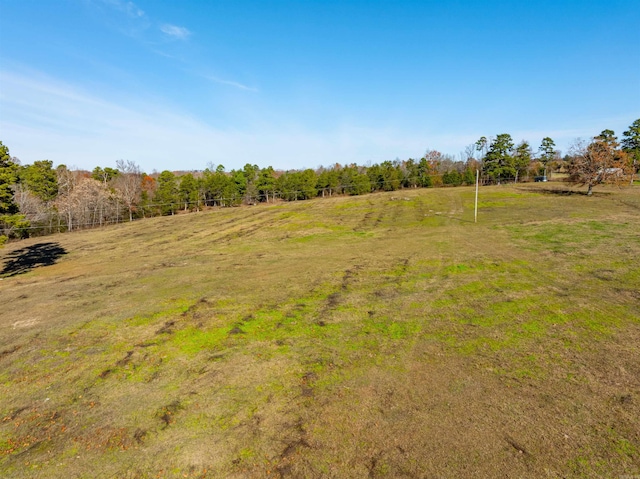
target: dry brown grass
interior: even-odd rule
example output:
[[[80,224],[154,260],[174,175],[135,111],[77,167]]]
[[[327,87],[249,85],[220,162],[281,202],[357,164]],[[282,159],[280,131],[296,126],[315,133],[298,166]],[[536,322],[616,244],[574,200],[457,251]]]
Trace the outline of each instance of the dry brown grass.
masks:
[[[481,190],[480,223],[473,224],[472,188],[421,190],[232,209],[152,219],[114,227],[12,243],[3,249],[4,266],[17,250],[49,241],[64,250],[54,263],[0,280],[0,469],[2,477],[410,477],[614,477],[640,473],[640,189],[601,189],[594,198],[548,191],[549,184],[525,188],[486,187]]]

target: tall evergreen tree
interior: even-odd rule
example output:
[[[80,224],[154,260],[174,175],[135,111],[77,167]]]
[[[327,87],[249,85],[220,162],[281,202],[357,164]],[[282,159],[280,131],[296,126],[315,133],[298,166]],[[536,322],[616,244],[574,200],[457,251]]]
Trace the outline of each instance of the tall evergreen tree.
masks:
[[[273,201],[275,198],[275,187],[276,181],[274,168],[270,166],[269,167],[261,169],[256,182],[256,186],[260,202],[261,201],[269,202],[270,198]]]
[[[498,135],[491,143],[484,159],[483,169],[485,174],[499,184],[503,180],[515,177],[516,171],[514,163],[513,151],[514,145],[511,135],[505,133]]]
[[[203,177],[206,205],[211,206],[225,206],[226,203],[225,199],[228,192],[232,188],[230,185],[231,180],[225,172],[224,166],[220,165],[213,171],[208,169],[204,171]]]
[[[516,148],[514,154],[514,159],[513,163],[516,171],[516,183],[520,177],[521,178],[522,174],[526,172],[530,165],[532,160],[532,155],[531,148],[528,142],[523,140]]]
[[[179,194],[181,203],[184,204],[184,211],[199,209],[198,198],[199,191],[198,188],[198,182],[191,172],[180,177]]]
[[[632,124],[627,131],[623,132],[623,138],[621,142],[622,148],[627,154],[633,166],[634,174],[640,167],[640,119],[636,119]]]
[[[9,237],[24,237],[28,235],[28,228],[29,224],[24,215],[18,213],[18,206],[14,200],[14,193],[12,189],[18,180],[19,164],[10,156],[8,147],[0,141],[0,245]]]
[[[157,186],[154,199],[162,215],[174,214],[178,208],[179,198],[178,193],[179,193],[177,181],[176,177],[172,172],[165,170],[159,176],[157,180]]]
[[[555,149],[555,144],[553,140],[549,137],[543,138],[540,146],[538,150],[539,152],[539,160],[544,167],[544,176],[547,176],[547,167],[550,162],[554,160],[556,154]]]
[[[44,202],[48,202],[54,200],[58,193],[57,172],[52,168],[53,163],[47,159],[42,161],[35,161],[32,165],[28,165],[22,168],[19,173],[19,182],[28,188],[27,189]]]
[[[13,192],[11,187],[17,183],[18,175],[19,165],[14,162],[9,153],[9,148],[0,141],[0,215],[10,215],[18,212],[18,207],[13,199]]]

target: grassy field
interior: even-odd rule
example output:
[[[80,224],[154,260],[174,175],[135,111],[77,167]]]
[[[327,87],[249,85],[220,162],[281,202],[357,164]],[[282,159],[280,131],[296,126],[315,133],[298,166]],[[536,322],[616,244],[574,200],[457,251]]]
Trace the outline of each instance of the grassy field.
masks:
[[[554,185],[539,185],[481,188],[478,225],[473,223],[473,188],[430,189],[208,211],[11,243],[0,251],[0,477],[7,478],[305,477],[312,478],[620,477],[640,474],[640,188],[597,189],[594,197],[550,191]]]

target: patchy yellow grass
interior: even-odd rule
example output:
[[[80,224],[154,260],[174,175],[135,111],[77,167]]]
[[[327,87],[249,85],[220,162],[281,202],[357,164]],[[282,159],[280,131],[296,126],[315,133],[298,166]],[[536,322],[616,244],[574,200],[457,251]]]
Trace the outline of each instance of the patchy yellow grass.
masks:
[[[640,234],[640,189],[600,189],[594,197],[548,191],[559,186],[535,184],[524,187],[482,187],[478,225],[473,223],[473,188],[418,190],[219,210],[162,218],[9,244],[1,251],[4,268],[26,251],[45,251],[42,242],[64,249],[54,264],[14,275],[7,271],[0,282],[0,476],[7,477],[612,477],[640,474]]]

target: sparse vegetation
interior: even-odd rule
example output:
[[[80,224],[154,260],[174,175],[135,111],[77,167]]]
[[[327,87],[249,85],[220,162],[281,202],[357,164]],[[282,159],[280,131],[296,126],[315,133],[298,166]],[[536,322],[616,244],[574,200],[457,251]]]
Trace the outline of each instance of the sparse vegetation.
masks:
[[[491,186],[482,189],[479,224],[473,224],[473,188],[420,189],[321,199],[154,218],[143,221],[10,243],[2,250],[0,344],[0,474],[7,478],[98,477],[614,477],[640,474],[640,295],[639,190],[602,187],[588,200],[573,189],[531,185],[525,188]]]

